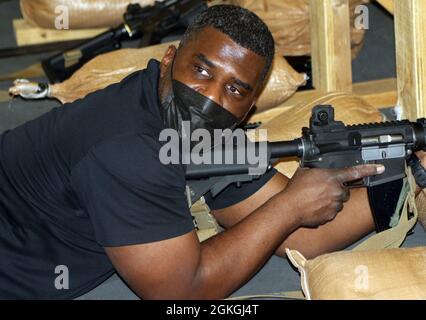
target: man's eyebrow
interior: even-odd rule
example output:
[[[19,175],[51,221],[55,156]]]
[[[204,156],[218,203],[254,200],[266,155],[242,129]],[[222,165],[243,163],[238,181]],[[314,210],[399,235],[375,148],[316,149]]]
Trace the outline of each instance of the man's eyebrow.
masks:
[[[216,66],[213,62],[208,59],[204,54],[200,53],[196,55],[197,58],[211,68],[215,68]],[[253,90],[252,86],[236,78],[234,78],[235,83],[240,86],[246,90],[251,92]]]
[[[215,68],[216,67],[214,63],[207,58],[204,54],[200,53],[196,55],[197,58],[204,63],[209,67],[211,68]]]
[[[240,86],[246,90],[249,91],[253,91],[253,90],[252,86],[240,80],[235,78],[234,80],[236,84]]]

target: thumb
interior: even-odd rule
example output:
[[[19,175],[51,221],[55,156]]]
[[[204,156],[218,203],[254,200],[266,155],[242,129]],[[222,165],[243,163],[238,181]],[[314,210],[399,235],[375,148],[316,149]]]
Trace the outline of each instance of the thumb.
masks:
[[[382,165],[360,165],[339,170],[338,173],[337,178],[341,183],[348,182],[360,179],[365,177],[377,175],[377,174],[381,174],[385,171],[385,167]]]

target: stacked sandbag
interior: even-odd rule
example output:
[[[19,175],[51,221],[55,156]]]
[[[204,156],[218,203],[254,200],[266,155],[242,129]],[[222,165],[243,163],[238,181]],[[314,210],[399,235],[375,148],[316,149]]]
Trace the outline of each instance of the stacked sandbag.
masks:
[[[307,260],[296,250],[287,250],[287,254],[290,260],[298,269],[301,274],[302,289],[307,299],[318,300],[356,300],[360,299],[379,300],[401,300],[426,299],[426,247],[405,249],[391,249],[360,251],[346,251],[323,255],[311,260]]]
[[[99,28],[104,27],[112,27],[118,25],[123,22],[123,15],[129,3],[138,3],[142,6],[151,5],[156,1],[152,0],[63,0],[21,0],[20,5],[22,14],[25,20],[31,24],[44,28],[55,29],[55,20],[59,15],[63,13],[63,8],[67,8],[69,16],[69,29]]]
[[[69,24],[71,29],[110,27],[118,25],[122,20],[123,15],[129,3],[138,3],[142,6],[152,5],[155,0],[35,0],[21,0],[21,10],[25,20],[32,24],[46,28],[55,28],[55,18],[61,13],[54,10],[60,6],[67,6],[69,13]],[[262,18],[271,30],[281,55],[297,56],[310,54],[310,29],[309,22],[310,18],[309,5],[309,0],[235,0],[219,1],[215,0],[210,4],[230,3],[244,7],[254,12]],[[365,30],[355,28],[354,20],[356,16],[355,9],[358,5],[366,3],[368,0],[350,0],[351,32],[353,55],[354,57],[362,47]]]
[[[90,93],[104,88],[111,84],[119,82],[128,75],[136,71],[146,68],[149,60],[153,58],[159,60],[164,56],[168,47],[171,43],[157,45],[139,49],[122,49],[97,56],[88,62],[79,69],[68,79],[61,83],[51,85],[51,92],[50,96],[59,100],[63,103],[69,103],[84,97]]]
[[[310,55],[310,11],[309,0],[230,0],[231,4],[240,5],[254,12],[263,19],[270,29],[273,35],[280,54],[290,56],[295,56]],[[365,31],[364,29],[359,29],[355,28],[356,8],[357,6],[368,3],[368,0],[349,0],[350,6],[351,42],[353,58],[355,57],[362,47]]]
[[[302,127],[309,127],[309,120],[314,106],[319,105],[332,105],[335,110],[335,119],[349,125],[362,123],[379,122],[383,120],[381,113],[360,97],[352,94],[340,92],[325,94],[319,94],[315,97],[303,102],[288,109],[261,125],[258,129],[267,129],[267,139],[272,142],[279,141],[293,140],[301,137],[302,131]],[[293,159],[287,158],[278,163],[275,167],[282,173],[291,178],[299,165],[298,158]],[[255,139],[257,130],[250,133],[251,139]]]
[[[68,103],[84,97],[91,92],[102,89],[111,84],[119,82],[125,77],[133,72],[146,68],[148,61],[152,58],[159,60],[163,57],[169,45],[173,44],[177,46],[179,44],[174,42],[138,49],[123,49],[107,53],[96,57],[87,63],[78,70],[67,80],[61,83],[50,85],[48,97],[59,99],[62,103]],[[276,56],[269,78],[256,106],[258,112],[274,107],[284,101],[289,97],[294,94],[298,87],[305,83],[305,75],[297,73],[287,62],[283,57]],[[37,84],[26,83],[19,80],[9,91],[14,95],[22,95],[23,91],[27,92],[33,88],[38,88]],[[31,98],[31,95],[27,95],[26,98]],[[32,97],[37,98],[34,94]]]

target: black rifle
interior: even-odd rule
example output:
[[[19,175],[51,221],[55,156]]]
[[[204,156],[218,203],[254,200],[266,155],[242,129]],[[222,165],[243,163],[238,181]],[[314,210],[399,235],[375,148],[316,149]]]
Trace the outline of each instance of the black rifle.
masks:
[[[60,82],[68,78],[85,63],[100,54],[119,49],[122,45],[122,41],[129,40],[142,39],[141,47],[160,43],[162,38],[178,30],[184,30],[196,16],[207,8],[206,2],[202,0],[166,0],[162,2],[156,1],[154,5],[142,7],[138,4],[130,4],[124,16],[124,23],[101,34],[81,44],[74,48],[55,55],[42,61],[43,68],[50,82]]]
[[[377,217],[389,215],[389,210],[395,209],[398,198],[389,199],[385,202],[378,203],[384,193],[392,191],[396,192],[402,188],[402,179],[406,176],[405,171],[406,161],[410,159],[415,151],[426,149],[426,119],[420,119],[415,122],[411,122],[407,120],[347,126],[343,123],[334,119],[334,109],[330,106],[315,106],[312,111],[309,128],[303,128],[301,138],[291,141],[267,142],[268,167],[264,170],[270,169],[272,164],[278,159],[286,157],[299,157],[301,167],[316,168],[331,168],[340,169],[365,164],[382,164],[387,168],[384,174],[367,177],[353,183],[348,184],[348,187],[367,187],[372,210],[376,212],[375,216],[377,229],[381,231],[388,228],[389,221],[378,221]],[[244,164],[205,164],[197,165],[191,164],[186,166],[186,175],[191,204],[208,192],[214,197],[232,183],[240,184],[260,177],[248,174],[253,165],[248,163]],[[242,151],[235,147],[232,153],[237,154]],[[384,214],[376,214],[379,210]]]

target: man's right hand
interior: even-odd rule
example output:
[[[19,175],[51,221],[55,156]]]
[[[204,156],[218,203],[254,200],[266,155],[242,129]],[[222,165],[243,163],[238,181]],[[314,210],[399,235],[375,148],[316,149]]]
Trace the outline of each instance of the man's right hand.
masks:
[[[294,213],[300,215],[300,227],[317,227],[326,223],[334,219],[339,212],[343,209],[343,204],[349,200],[349,189],[343,183],[353,181],[366,177],[384,173],[384,166],[378,165],[363,165],[342,169],[314,169],[300,168],[298,169],[281,194],[290,204],[294,208]]]

